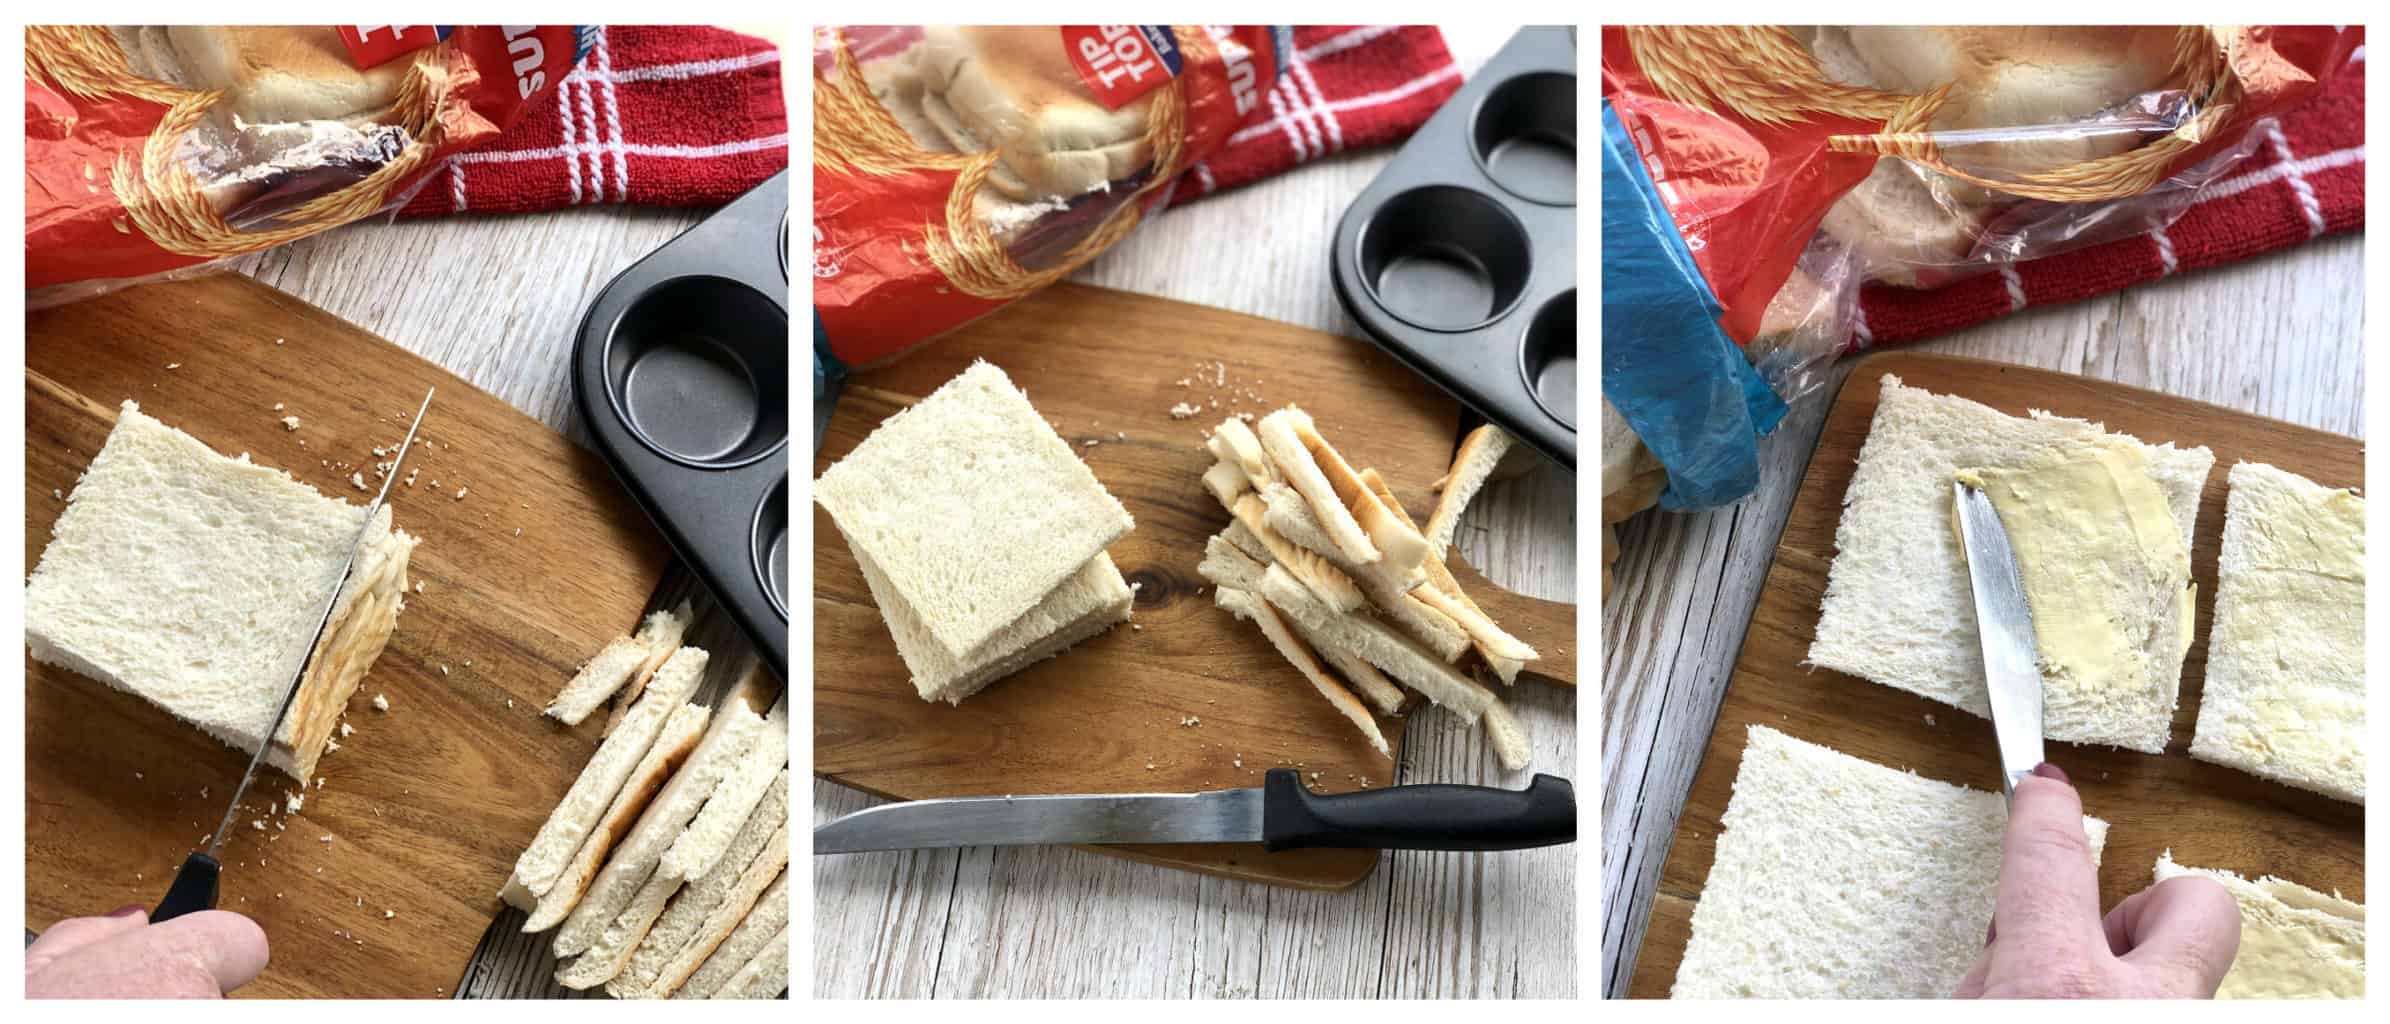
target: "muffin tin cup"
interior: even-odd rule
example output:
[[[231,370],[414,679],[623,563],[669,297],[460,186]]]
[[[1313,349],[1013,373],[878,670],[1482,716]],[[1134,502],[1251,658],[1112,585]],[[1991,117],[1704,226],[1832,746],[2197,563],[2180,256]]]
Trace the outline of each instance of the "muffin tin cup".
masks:
[[[1349,207],[1337,228],[1330,270],[1341,303],[1372,340],[1476,412],[1573,471],[1576,451],[1575,224],[1576,55],[1573,33],[1563,27],[1524,29],[1425,124]]]
[[[788,638],[788,457],[791,409],[786,270],[787,176],[784,171],[625,270],[594,299],[583,319],[573,356],[573,385],[578,408],[602,456],[679,556],[755,644],[765,665],[785,680]]]

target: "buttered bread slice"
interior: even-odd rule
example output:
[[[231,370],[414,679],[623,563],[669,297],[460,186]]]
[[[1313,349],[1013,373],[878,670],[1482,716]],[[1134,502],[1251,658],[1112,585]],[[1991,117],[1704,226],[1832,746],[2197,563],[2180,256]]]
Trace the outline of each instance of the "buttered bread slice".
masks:
[[[2229,871],[2185,867],[2173,861],[2170,850],[2162,853],[2153,870],[2155,883],[2186,876],[2203,876],[2219,882],[2232,894],[2240,908],[2241,930],[2237,953],[2215,996],[2220,999],[2363,998],[2365,987],[2365,925],[2362,905],[2272,876],[2252,880]]]
[[[2205,686],[2190,752],[2195,757],[2359,804],[2365,801],[2365,499],[2351,491],[2329,488],[2263,463],[2240,463],[2231,468],[2213,624],[2208,639]]]
[[[127,400],[112,431],[72,492],[26,589],[25,633],[31,656],[135,694],[239,750],[254,750],[278,711],[290,678],[307,656],[323,605],[362,525],[366,509],[322,494],[279,470],[219,454],[194,438],[149,416]],[[373,519],[288,716],[275,733],[265,761],[302,782],[309,778],[343,711],[395,628],[415,539],[393,528],[387,505]]]
[[[1908,387],[1886,374],[1874,419],[1847,492],[1817,629],[1808,657],[1812,664],[1911,692],[1988,718],[1982,657],[1963,556],[1952,527],[1952,479],[1963,470],[1996,475],[2051,461],[2067,451],[2133,450],[2186,551],[2190,547],[2201,489],[2214,461],[2209,449],[2147,444],[2092,423],[2037,411],[2026,417],[2009,416],[1973,401]],[[2179,595],[2156,583],[2137,591],[2151,599],[2117,604],[2115,627],[2141,651],[2137,672],[2091,684],[2065,673],[2045,676],[2049,739],[2104,744],[2155,753],[2164,750],[2183,661]],[[2145,511],[2132,537],[2156,520]],[[2114,519],[2128,514],[2112,504],[2104,514]]]

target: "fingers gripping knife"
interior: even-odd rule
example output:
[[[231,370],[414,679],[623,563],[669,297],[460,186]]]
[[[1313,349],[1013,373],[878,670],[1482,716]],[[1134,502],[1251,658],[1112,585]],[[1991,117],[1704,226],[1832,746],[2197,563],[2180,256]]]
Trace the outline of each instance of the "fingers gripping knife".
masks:
[[[1955,518],[1970,579],[1985,669],[1988,700],[2000,755],[2004,794],[2013,798],[2015,785],[2043,761],[2043,683],[2038,663],[2038,643],[2014,549],[1989,497],[1979,489],[1954,480]]]
[[[251,757],[240,782],[232,794],[226,812],[205,851],[189,854],[164,897],[150,917],[155,924],[201,910],[212,909],[217,905],[221,866],[216,856],[234,824],[241,803],[294,700],[342,590],[355,565],[357,553],[387,497],[431,401],[433,392],[429,389],[383,480],[382,487],[366,510],[361,526],[336,577],[331,581],[317,625],[286,688],[282,702]]]

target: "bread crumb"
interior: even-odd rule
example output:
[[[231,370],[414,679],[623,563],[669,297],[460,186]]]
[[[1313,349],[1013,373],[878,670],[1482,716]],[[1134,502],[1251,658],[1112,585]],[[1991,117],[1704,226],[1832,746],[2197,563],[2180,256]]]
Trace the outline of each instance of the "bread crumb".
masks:
[[[443,663],[438,666],[443,675],[448,675],[450,672],[449,667]]]
[[[285,339],[279,337],[275,339],[274,345],[280,346],[285,344]]]
[[[377,693],[372,702],[373,707],[378,711],[386,712],[390,710],[391,705],[385,694]]]
[[[1181,402],[1173,405],[1169,412],[1173,419],[1180,420],[1191,418],[1201,411],[1201,407]]]
[[[265,827],[264,822],[260,819],[253,819],[251,823],[254,830],[263,831]]]
[[[1924,722],[1927,726],[1932,727],[1937,723],[1934,715],[1930,713],[1925,713],[1923,717]]]
[[[1126,438],[1125,431],[1116,432],[1116,440],[1119,441],[1125,442]]]
[[[506,700],[506,705],[509,709],[513,709],[515,706],[515,701],[511,698]]]
[[[1098,439],[1091,438],[1083,441],[1081,446],[1090,448],[1096,446],[1100,443]]]
[[[133,774],[136,780],[143,780],[145,777],[144,773],[136,770]]]
[[[410,471],[409,477],[404,481],[406,486],[412,487],[421,468],[418,468]]]
[[[63,494],[61,490],[53,488],[53,498],[63,500]]]
[[[284,403],[277,402],[272,406],[272,410],[277,412],[282,411],[286,408]]]
[[[1145,766],[1145,770],[1152,771],[1156,769],[1156,765],[1149,761]]]
[[[424,592],[424,585],[422,581],[419,580],[414,582],[413,587],[414,592],[419,595]]]
[[[338,728],[338,735],[343,738],[353,735],[354,728],[349,723],[341,722]]]
[[[350,476],[349,480],[354,488],[363,492],[366,488],[363,480],[361,474],[353,472]]]
[[[340,747],[336,739],[328,737],[325,752],[328,753],[337,751]]]
[[[1133,631],[1142,631],[1142,624],[1135,623],[1131,623],[1131,627]]]
[[[165,369],[170,371],[179,369],[182,364],[178,362],[171,362],[165,365]]]
[[[325,834],[319,837],[319,841],[325,844],[329,844],[333,842],[334,838],[333,834]]]
[[[281,418],[279,422],[283,425],[284,429],[288,432],[298,430],[301,424],[301,420],[295,416],[286,416]],[[281,406],[275,407],[279,410]]]
[[[319,790],[324,787],[327,780],[326,777],[319,777],[316,781],[316,788]]]
[[[1180,723],[1181,727],[1186,727],[1190,728],[1200,726],[1200,718],[1195,716],[1187,716],[1182,718]]]
[[[520,537],[522,533],[522,529],[518,527],[513,529],[513,536]]]
[[[465,487],[460,487],[454,496],[456,500],[462,501],[467,495],[469,488]]]
[[[394,910],[385,909],[383,917],[386,921],[394,918],[395,914]]]
[[[303,808],[304,796],[301,792],[291,792],[286,794],[286,813],[297,813]]]

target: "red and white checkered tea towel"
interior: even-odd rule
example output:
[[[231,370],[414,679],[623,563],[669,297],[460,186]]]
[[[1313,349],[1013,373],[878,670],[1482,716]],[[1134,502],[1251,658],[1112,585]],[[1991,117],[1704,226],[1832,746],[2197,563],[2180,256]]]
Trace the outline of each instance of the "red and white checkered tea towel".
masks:
[[[782,85],[780,52],[770,42],[715,28],[614,26],[600,29],[590,53],[548,98],[488,145],[455,156],[433,173],[401,212],[406,216],[430,216],[464,212],[524,212],[595,203],[706,208],[725,204],[789,165],[789,125]]]
[[[2175,223],[2147,234],[2031,261],[1925,292],[1873,285],[1863,289],[1853,349],[1931,337],[2038,305],[2075,301],[2164,277],[2283,249],[2325,234],[2362,229],[2364,220],[2364,47],[2358,46],[2348,68],[2303,105],[2282,115],[2273,129],[2258,128],[2260,145],[2231,172],[2208,186]]]
[[[1331,153],[1400,142],[1425,122],[1460,86],[1462,77],[1439,32],[1431,26],[1298,26],[1293,31],[1294,50],[1283,73],[1244,127],[1231,135],[1225,147],[1187,170],[1172,195],[1173,205],[1245,185]]]

